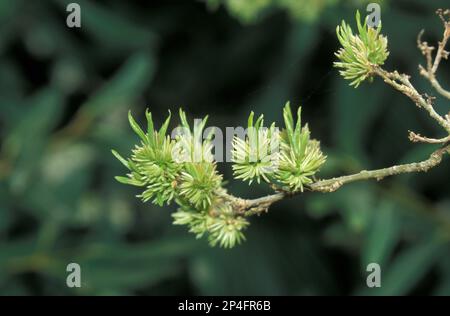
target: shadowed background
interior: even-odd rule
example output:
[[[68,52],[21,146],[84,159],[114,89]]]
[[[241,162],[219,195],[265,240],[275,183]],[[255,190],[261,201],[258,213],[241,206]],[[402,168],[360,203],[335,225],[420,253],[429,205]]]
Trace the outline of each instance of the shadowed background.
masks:
[[[426,174],[405,175],[381,181],[353,183],[331,194],[309,193],[276,204],[263,216],[252,218],[246,242],[230,250],[208,247],[206,240],[197,240],[183,227],[171,226],[173,206],[161,208],[134,197],[141,190],[116,183],[113,177],[127,172],[110,152],[111,147],[126,155],[137,140],[126,120],[129,108],[142,125],[145,108],[149,107],[159,125],[170,109],[176,112],[181,105],[192,119],[210,115],[209,124],[220,127],[244,125],[249,112],[264,113],[266,120],[280,122],[284,102],[303,106],[303,117],[329,157],[320,178],[425,159],[437,146],[412,144],[407,139],[408,129],[432,137],[443,136],[437,125],[406,98],[377,79],[354,90],[332,67],[338,45],[334,28],[344,18],[353,26],[355,9],[365,12],[365,1],[229,1],[226,7],[219,1],[75,1],[81,5],[81,30],[65,27],[67,1],[26,1],[2,0],[0,8],[0,294],[7,295],[119,295],[123,294],[260,295],[450,294],[450,214],[449,159]],[[416,36],[423,27],[427,41],[434,44],[442,36],[442,24],[433,12],[447,1],[382,1],[383,33],[388,36],[390,55],[385,68],[409,73],[418,90],[435,94],[416,69],[423,59],[416,46]],[[232,193],[244,197],[257,197],[271,192],[264,186],[251,185],[232,180],[229,163],[218,166],[230,181],[227,186]],[[66,286],[66,265],[72,261],[82,265],[82,288],[72,290]],[[366,288],[366,265],[375,261],[382,266],[382,288]],[[438,77],[450,86],[449,62],[442,62]],[[449,112],[448,101],[437,98],[437,111]]]

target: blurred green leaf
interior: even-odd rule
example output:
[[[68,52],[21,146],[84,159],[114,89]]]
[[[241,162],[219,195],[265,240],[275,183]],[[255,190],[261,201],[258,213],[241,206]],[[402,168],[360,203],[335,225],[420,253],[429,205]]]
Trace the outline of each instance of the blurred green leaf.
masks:
[[[76,2],[80,5],[81,11],[81,15],[82,27],[92,36],[94,41],[111,47],[116,50],[121,49],[128,49],[151,48],[155,40],[155,35],[149,30],[143,27],[138,26],[132,17],[124,17],[124,14],[120,14],[115,10],[90,1],[80,0]],[[64,10],[71,1],[67,0],[55,0]]]
[[[253,224],[249,232],[252,236],[246,243],[229,251],[225,251],[218,249],[210,249],[199,256],[193,257],[190,263],[190,275],[199,295],[227,295],[232,292],[238,295],[284,295],[288,293],[311,295],[319,293],[334,293],[335,289],[328,270],[328,263],[323,253],[317,249],[313,241],[308,239],[300,233],[291,231],[283,235],[280,230],[275,228],[263,230]]]
[[[372,127],[371,123],[383,109],[384,106],[382,89],[387,89],[380,84],[364,84],[357,89],[350,87],[347,82],[336,76],[334,79],[337,93],[332,95],[333,99],[328,101],[333,105],[333,114],[335,126],[332,127],[334,140],[341,151],[351,156],[369,169],[371,160],[364,153],[364,145],[369,132]]]
[[[128,289],[129,288],[144,288],[152,285],[155,283],[167,278],[176,276],[181,270],[182,258],[192,254],[195,249],[195,243],[189,239],[181,240],[164,240],[136,245],[104,245],[92,246],[84,251],[85,255],[78,257],[72,257],[73,261],[79,263],[82,268],[83,278],[83,282],[87,291],[98,289],[104,290],[118,288]]]
[[[387,267],[381,267],[381,287],[367,290],[367,294],[386,295],[405,295],[411,292],[418,283],[431,269],[442,254],[443,244],[434,238],[429,239],[411,246],[400,253],[392,263]]]
[[[400,229],[399,217],[393,204],[387,201],[381,201],[378,206],[373,211],[370,217],[370,224],[367,230],[366,241],[363,243],[362,248],[361,262],[364,272],[366,266],[370,263],[377,263],[384,268],[398,241],[399,241]]]
[[[443,256],[439,263],[439,268],[441,276],[441,279],[437,288],[434,292],[433,295],[444,296],[449,296],[450,294],[450,268],[449,270],[450,264],[450,256],[448,253],[449,247],[447,246],[445,250],[446,250],[446,255]]]
[[[82,108],[83,112],[91,117],[101,116],[106,112],[119,107],[131,107],[130,102],[139,95],[141,94],[152,78],[155,68],[153,57],[146,52],[140,52],[130,57],[114,76],[111,80],[106,83],[99,91],[94,94]]]
[[[7,135],[3,149],[5,159],[12,165],[13,171],[11,175],[10,182],[13,191],[20,192],[26,189],[32,177],[35,172],[46,145],[48,135],[57,124],[64,108],[60,92],[50,89],[43,89],[27,100],[28,105],[31,109],[23,115]]]

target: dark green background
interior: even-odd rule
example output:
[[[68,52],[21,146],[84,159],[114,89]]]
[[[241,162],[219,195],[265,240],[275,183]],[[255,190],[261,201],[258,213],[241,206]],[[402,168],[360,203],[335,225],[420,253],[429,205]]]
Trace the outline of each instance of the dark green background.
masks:
[[[170,109],[185,108],[191,119],[210,114],[210,124],[221,127],[244,125],[249,111],[264,113],[267,120],[281,122],[281,109],[286,101],[303,106],[304,120],[309,122],[314,137],[320,139],[329,161],[319,176],[326,177],[424,159],[436,148],[432,145],[411,144],[406,137],[409,129],[433,137],[443,136],[436,124],[402,95],[376,80],[357,89],[350,88],[332,67],[338,45],[334,28],[344,18],[353,25],[355,8],[365,12],[365,4],[347,1],[328,7],[313,22],[293,18],[283,10],[269,10],[251,23],[241,21],[222,7],[213,10],[200,1],[78,1],[82,10],[82,28],[77,30],[65,27],[67,1],[27,1],[1,0],[0,9],[0,295],[206,294],[240,295],[405,294],[450,295],[450,214],[449,159],[426,174],[405,175],[379,182],[353,183],[331,194],[309,193],[275,204],[266,215],[252,218],[245,243],[231,250],[208,248],[206,240],[197,240],[182,227],[171,226],[171,213],[175,206],[162,208],[137,200],[138,189],[118,184],[112,177],[126,173],[124,167],[109,153],[112,147],[125,155],[137,140],[127,122],[126,113],[130,108],[139,122],[144,123],[144,109],[149,106],[159,125]],[[416,34],[425,27],[428,42],[436,43],[442,33],[442,25],[433,12],[448,1],[396,1],[382,2],[383,33],[388,36],[391,55],[385,68],[410,73],[419,91],[434,93],[416,71],[422,57],[416,46]],[[265,186],[251,186],[232,179],[228,185],[230,191],[242,197],[257,197],[269,192]],[[376,290],[365,287],[366,265],[375,261],[382,266],[382,287]],[[82,286],[79,290],[66,287],[66,265],[71,262],[80,263],[82,270]],[[443,61],[438,77],[450,87],[450,63]],[[449,111],[449,102],[438,98],[436,107],[441,114]],[[230,164],[224,163],[219,166],[226,178],[231,179]]]

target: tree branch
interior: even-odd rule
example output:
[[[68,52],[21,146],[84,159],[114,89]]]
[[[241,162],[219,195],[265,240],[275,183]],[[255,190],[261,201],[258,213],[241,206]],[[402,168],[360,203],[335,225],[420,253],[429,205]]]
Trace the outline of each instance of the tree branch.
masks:
[[[425,137],[411,131],[409,131],[409,140],[413,142],[420,142],[434,144],[442,144],[446,143],[450,141],[450,135],[446,137],[438,139]]]
[[[427,42],[421,40],[424,31],[422,30],[419,34],[417,41],[418,48],[419,48],[426,59],[426,68],[420,65],[419,66],[419,70],[421,75],[428,79],[435,90],[445,98],[450,99],[450,91],[444,89],[436,78],[436,73],[442,59],[447,59],[450,53],[444,49],[450,37],[450,21],[447,21],[445,17],[450,15],[450,10],[443,10],[439,9],[436,13],[438,14],[444,25],[444,32],[442,40],[438,43],[438,49],[434,60],[433,62],[432,53],[435,47],[429,46]]]
[[[438,14],[442,21],[444,25],[444,33],[443,38],[441,42],[439,42],[439,45],[435,60],[433,66],[431,70],[432,73],[435,74],[437,70],[441,60],[443,58],[447,59],[449,53],[445,51],[445,46],[450,36],[450,22],[446,21],[445,15],[450,15],[450,10],[444,10],[440,9],[435,12]]]
[[[425,98],[416,90],[409,80],[411,78],[407,75],[398,73],[397,71],[389,72],[377,66],[373,66],[373,73],[381,77],[385,82],[393,87],[407,96],[420,108],[425,109],[434,120],[440,125],[450,134],[450,120],[448,120],[448,117],[443,117],[435,111],[432,101],[433,101],[433,98],[428,96]]]
[[[450,153],[450,143],[431,153],[429,158],[421,162],[397,165],[391,167],[373,170],[364,170],[355,174],[317,181],[308,186],[308,190],[322,192],[334,192],[345,184],[357,181],[375,179],[378,181],[390,176],[407,173],[426,172],[430,169],[440,164],[445,153]],[[247,216],[266,212],[272,204],[288,197],[302,193],[301,191],[296,192],[281,192],[255,199],[244,199],[225,193],[222,196],[231,203],[235,212],[238,214]]]
[[[450,145],[447,145],[432,153],[429,158],[421,162],[398,165],[386,168],[373,170],[370,171],[364,170],[356,174],[325,180],[319,181],[311,185],[310,188],[315,191],[328,192],[334,191],[344,184],[356,181],[372,179],[379,181],[386,177],[406,173],[425,172],[441,163],[443,155],[450,150]]]

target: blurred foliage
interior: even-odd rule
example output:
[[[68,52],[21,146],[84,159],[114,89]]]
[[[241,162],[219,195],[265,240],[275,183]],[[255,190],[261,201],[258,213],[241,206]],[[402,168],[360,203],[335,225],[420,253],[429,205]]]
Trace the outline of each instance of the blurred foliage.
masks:
[[[450,294],[450,196],[448,159],[439,167],[425,174],[402,176],[380,182],[354,183],[330,194],[310,193],[276,204],[269,213],[255,219],[248,231],[248,242],[231,250],[210,249],[201,241],[194,241],[182,227],[171,225],[171,208],[163,209],[136,199],[137,189],[118,184],[113,177],[122,173],[122,167],[110,153],[111,147],[127,153],[132,147],[135,139],[126,119],[126,112],[131,108],[141,126],[145,120],[145,108],[149,106],[159,127],[169,109],[183,106],[192,118],[210,114],[210,124],[218,126],[243,125],[250,110],[265,114],[266,120],[281,122],[281,103],[302,104],[304,118],[310,123],[314,138],[320,139],[328,161],[320,176],[324,177],[423,159],[435,146],[410,144],[407,139],[408,128],[429,136],[438,133],[437,127],[403,96],[387,87],[379,80],[352,90],[332,66],[338,44],[334,30],[342,19],[352,20],[355,8],[365,13],[365,6],[341,2],[325,7],[308,23],[290,18],[286,11],[275,8],[249,25],[240,23],[221,6],[212,11],[202,1],[77,1],[82,9],[82,29],[70,29],[65,26],[67,1],[50,0],[46,1],[2,0],[0,8],[0,295],[53,294],[58,295],[101,294],[314,294]],[[433,15],[436,8],[448,5],[448,1],[398,0],[382,6],[383,33],[387,35],[390,54],[385,67],[410,73],[419,90],[434,93],[416,71],[422,55],[415,47],[416,34],[424,27],[430,43],[441,37],[441,22]],[[382,263],[382,288],[374,290],[365,287],[368,262]],[[267,193],[266,188],[233,181],[228,184],[229,190],[239,196],[254,197]],[[82,270],[82,288],[66,288],[66,264],[78,262]],[[450,83],[449,63],[443,63],[439,75],[442,82]],[[438,99],[437,111],[448,112],[448,102]],[[232,172],[229,164],[219,166],[229,180]]]
[[[340,2],[343,3],[347,2],[351,6],[362,5],[372,1],[364,0],[353,0],[349,1],[337,0],[317,0],[313,1],[307,0],[254,0],[250,1],[244,0],[206,0],[208,5],[212,9],[217,9],[221,4],[229,11],[230,15],[234,16],[244,23],[253,23],[259,19],[269,14],[274,10],[285,10],[293,20],[302,20],[308,22],[315,21],[324,10],[337,4]]]

